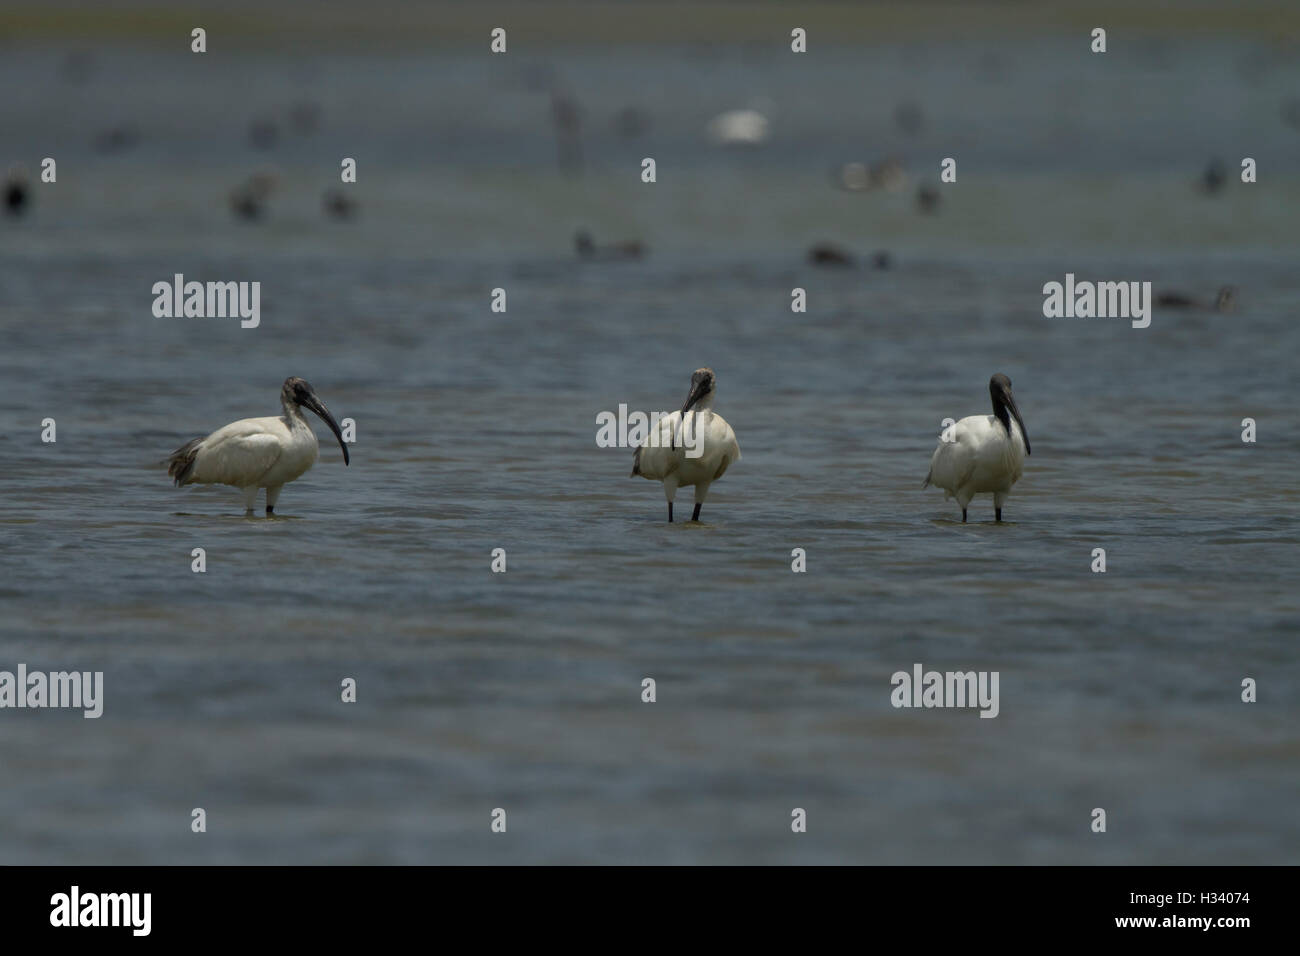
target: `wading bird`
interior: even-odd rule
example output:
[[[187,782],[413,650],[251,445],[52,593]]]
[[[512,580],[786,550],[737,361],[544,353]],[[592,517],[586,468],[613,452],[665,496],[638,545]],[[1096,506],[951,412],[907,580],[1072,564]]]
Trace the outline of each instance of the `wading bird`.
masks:
[[[853,255],[835,244],[827,242],[819,242],[811,247],[807,255],[807,259],[811,264],[819,266],[848,267],[856,266],[856,261]]]
[[[716,116],[708,123],[707,132],[710,139],[717,144],[725,146],[755,146],[764,142],[768,137],[769,123],[767,117],[756,109],[738,109],[724,112]]]
[[[338,439],[346,466],[351,461],[338,424],[324,403],[318,398],[310,384],[301,378],[291,377],[284,382],[281,394],[282,416],[245,419],[226,425],[206,437],[192,440],[175,451],[168,460],[168,474],[178,486],[189,484],[225,484],[240,488],[244,494],[246,513],[252,515],[258,489],[266,488],[266,515],[271,516],[283,485],[299,477],[312,467],[318,456],[318,442],[300,409],[309,408],[326,423]]]
[[[938,188],[930,184],[925,184],[919,187],[916,196],[917,209],[924,214],[936,214],[940,204],[941,198]]]
[[[1200,178],[1199,185],[1200,191],[1208,195],[1218,194],[1223,188],[1227,180],[1226,168],[1221,160],[1214,159],[1207,165]]]
[[[252,175],[228,194],[232,213],[238,218],[253,221],[260,220],[266,212],[266,202],[278,186],[278,174],[272,171],[261,171]]]
[[[18,216],[23,213],[29,201],[29,182],[25,171],[22,166],[16,164],[10,167],[2,187],[5,210],[9,215]]]
[[[1156,294],[1154,301],[1157,307],[1223,312],[1231,312],[1235,310],[1236,302],[1236,286],[1226,285],[1220,288],[1213,303],[1204,303],[1193,295],[1177,290],[1163,291]]]
[[[653,432],[634,453],[634,463],[631,475],[662,481],[668,505],[668,521],[673,522],[673,505],[677,487],[694,485],[695,501],[692,520],[698,522],[701,508],[712,482],[722,477],[730,465],[742,457],[735,434],[726,421],[711,410],[716,391],[716,376],[711,368],[700,368],[693,373],[690,390],[682,409],[660,419]]]
[[[1000,373],[993,376],[989,383],[994,415],[966,417],[957,422],[942,437],[932,457],[930,469],[922,488],[934,485],[945,490],[945,499],[955,496],[962,509],[962,522],[967,521],[967,506],[976,493],[993,492],[996,520],[1001,521],[1002,506],[1012,486],[1022,475],[1024,458],[1030,454],[1030,445],[1021,416],[1014,399],[1010,378]]]
[[[322,205],[326,215],[339,220],[349,220],[355,217],[358,209],[358,203],[341,188],[336,187],[324,192],[322,199]]]
[[[646,252],[645,244],[638,240],[625,240],[598,246],[589,231],[579,229],[574,238],[575,251],[580,259],[605,262],[634,260],[642,258]]]

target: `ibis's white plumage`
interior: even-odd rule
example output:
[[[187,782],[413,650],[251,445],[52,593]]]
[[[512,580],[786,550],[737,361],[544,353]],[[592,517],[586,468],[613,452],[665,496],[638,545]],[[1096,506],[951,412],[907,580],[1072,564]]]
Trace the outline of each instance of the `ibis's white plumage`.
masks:
[[[669,521],[673,521],[673,506],[676,490],[684,486],[694,486],[695,508],[692,520],[697,520],[711,483],[722,477],[730,466],[741,458],[741,452],[734,432],[726,421],[711,408],[716,388],[716,377],[710,368],[696,370],[692,378],[692,386],[683,411],[676,411],[660,419],[655,433],[651,434],[636,451],[632,475],[662,482],[669,509]]]
[[[1000,522],[1002,507],[1011,488],[1022,476],[1025,457],[1030,453],[1029,443],[1011,391],[1011,381],[999,373],[989,383],[994,406],[994,415],[967,417],[957,421],[940,441],[933,455],[924,487],[932,484],[945,490],[945,499],[955,497],[962,509],[964,522],[968,504],[977,493],[994,494],[995,516]]]
[[[725,112],[714,117],[709,123],[707,129],[709,137],[716,143],[723,145],[757,145],[768,139],[769,123],[767,117],[756,109],[739,109]]]
[[[283,484],[299,477],[313,465],[318,457],[318,442],[301,413],[289,416],[244,419],[224,426],[202,440],[193,467],[184,483],[224,484],[242,487],[253,485],[260,488]]]
[[[174,452],[169,461],[169,475],[179,484],[224,484],[238,487],[244,492],[246,511],[252,512],[258,488],[267,488],[267,513],[271,515],[283,485],[299,477],[312,467],[319,455],[318,441],[301,412],[301,406],[309,407],[323,419],[339,439],[346,463],[350,460],[338,424],[308,384],[301,379],[291,378],[285,382],[282,392],[283,415],[276,417],[249,418],[231,423],[200,439],[195,439]]]

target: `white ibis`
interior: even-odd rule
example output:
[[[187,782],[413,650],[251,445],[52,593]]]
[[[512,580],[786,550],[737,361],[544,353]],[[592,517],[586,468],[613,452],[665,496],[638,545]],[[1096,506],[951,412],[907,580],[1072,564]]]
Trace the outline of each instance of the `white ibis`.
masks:
[[[967,506],[976,493],[993,492],[996,521],[1002,521],[1002,506],[1012,486],[1022,475],[1024,458],[1030,454],[1030,445],[1021,416],[1013,396],[1010,378],[1000,373],[993,376],[989,383],[994,415],[966,417],[955,423],[941,439],[932,457],[930,469],[922,488],[933,484],[945,491],[945,500],[954,496],[962,509],[963,522],[967,521]]]
[[[724,419],[711,410],[716,391],[716,375],[711,368],[700,368],[693,372],[689,394],[681,410],[661,418],[655,430],[635,451],[632,475],[662,481],[668,505],[668,521],[673,522],[673,505],[677,487],[694,486],[695,505],[692,520],[697,522],[711,483],[722,477],[730,465],[742,457],[735,433]]]
[[[717,144],[727,146],[751,146],[761,144],[769,137],[769,121],[764,114],[755,109],[738,109],[724,112],[716,116],[708,123],[707,132],[710,138]]]
[[[190,484],[225,484],[240,488],[244,493],[246,513],[252,515],[258,489],[266,488],[266,515],[271,517],[283,484],[302,476],[318,458],[318,442],[300,409],[309,408],[326,423],[338,439],[347,466],[350,459],[339,425],[307,381],[293,376],[284,382],[281,393],[282,415],[277,417],[250,418],[231,423],[203,438],[194,439],[175,451],[168,460],[168,474],[178,486]]]

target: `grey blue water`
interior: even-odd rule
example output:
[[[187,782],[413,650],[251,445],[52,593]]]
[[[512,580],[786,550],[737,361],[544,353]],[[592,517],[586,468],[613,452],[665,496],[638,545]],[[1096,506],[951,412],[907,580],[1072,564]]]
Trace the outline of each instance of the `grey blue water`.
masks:
[[[1279,112],[1300,87],[1300,62],[1263,38],[1186,35],[1099,60],[1069,38],[1048,34],[1000,51],[960,39],[824,50],[804,58],[717,46],[561,47],[495,59],[473,52],[192,55],[109,43],[82,84],[60,72],[69,49],[54,40],[4,50],[0,134],[0,160],[58,159],[57,184],[34,184],[29,214],[0,224],[0,666],[104,671],[104,712],[0,711],[0,863],[1294,863],[1300,850],[1300,708],[1296,385],[1300,134]],[[172,488],[159,462],[178,445],[237,418],[275,414],[281,381],[307,377],[337,416],[357,422],[350,468],[320,423],[321,460],[282,493],[276,520],[245,519],[234,488]],[[745,458],[714,486],[700,522],[667,524],[659,485],[629,477],[631,451],[596,447],[599,411],[677,408],[700,365],[718,372],[717,409],[735,428]],[[992,373],[1011,376],[1034,449],[999,526],[984,495],[963,526],[956,504],[921,486],[943,418],[988,413]],[[1041,286],[1066,276],[1144,281],[1211,302],[1221,284],[1238,287],[1236,311],[1156,309],[1148,330],[1119,319],[1044,319]],[[892,708],[890,676],[914,665],[1000,672],[1000,714]],[[151,286],[173,277],[261,283],[261,322],[153,317]],[[845,193],[830,181],[837,164],[894,156],[912,178],[902,192]],[[712,115],[751,106],[769,115],[771,140],[752,149],[719,149],[704,134]],[[550,88],[580,104],[581,175],[559,172]],[[803,257],[814,241],[892,253],[893,269],[815,269]],[[602,241],[643,239],[648,256],[622,264],[578,261],[571,238],[582,227]],[[259,170],[277,177],[261,223],[232,217],[227,193]],[[319,207],[345,156],[358,159],[355,220],[329,220]],[[934,215],[918,213],[912,195],[951,155],[959,168]],[[1196,190],[1201,170],[1217,156],[1229,174],[1219,195]],[[269,149],[249,144],[248,123],[263,116],[279,131]],[[894,120],[899,102],[917,103],[925,123],[910,134]],[[139,138],[114,151],[96,134],[116,126]],[[320,110],[314,129],[285,119],[303,101]],[[1242,156],[1258,160],[1259,183],[1236,181]],[[808,833],[790,832],[793,807],[808,810]],[[207,810],[208,833],[190,832],[192,808]],[[808,313],[791,313],[792,288],[807,290]],[[496,807],[508,811],[507,834],[488,830]],[[657,158],[657,183],[640,182],[645,156]],[[357,680],[357,702],[339,701],[344,677]],[[1095,807],[1108,811],[1106,834],[1089,830]],[[806,549],[807,573],[791,573],[793,548]],[[1246,677],[1258,681],[1258,703],[1240,701]],[[489,310],[492,289],[506,289],[507,312]],[[40,442],[42,419],[57,421],[57,442]],[[490,572],[494,548],[506,549],[507,573]],[[657,702],[641,702],[642,678],[657,681]]]

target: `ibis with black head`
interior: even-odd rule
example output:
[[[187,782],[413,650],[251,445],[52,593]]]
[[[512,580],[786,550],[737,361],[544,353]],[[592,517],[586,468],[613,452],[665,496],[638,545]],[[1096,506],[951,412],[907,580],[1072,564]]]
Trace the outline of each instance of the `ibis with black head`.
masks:
[[[995,520],[1001,522],[1003,506],[1012,486],[1022,477],[1024,460],[1030,453],[1030,441],[1012,391],[1011,380],[999,372],[993,376],[989,384],[994,414],[965,417],[945,430],[932,457],[930,469],[922,488],[933,485],[945,490],[945,500],[954,496],[962,509],[962,522],[967,521],[967,506],[975,494],[991,492],[994,496]]]
[[[635,450],[632,475],[662,481],[668,507],[668,521],[673,522],[673,508],[676,490],[683,486],[694,486],[694,510],[692,520],[698,522],[701,509],[712,483],[721,478],[732,464],[741,459],[741,452],[734,432],[726,421],[712,410],[716,389],[716,376],[712,368],[698,368],[692,375],[690,390],[681,410],[661,417],[641,446]]]
[[[309,383],[302,378],[290,377],[283,384],[281,395],[282,412],[280,416],[244,419],[227,425],[205,437],[193,439],[175,451],[168,459],[168,474],[178,486],[193,484],[223,484],[237,487],[243,492],[246,514],[252,515],[259,488],[266,488],[266,515],[271,518],[283,485],[303,475],[317,460],[319,452],[316,436],[304,417],[302,408],[310,409],[326,423],[338,440],[346,466],[350,463],[350,455],[337,421]]]

